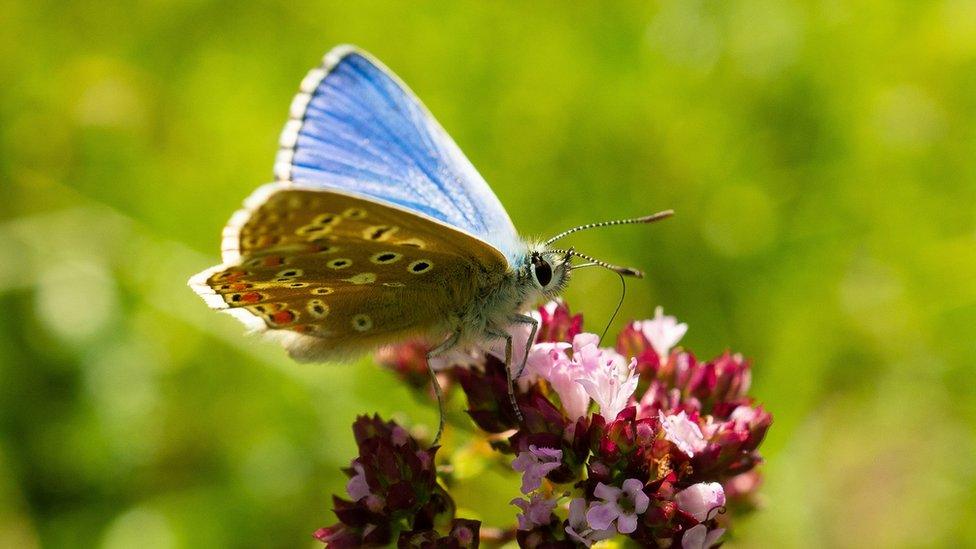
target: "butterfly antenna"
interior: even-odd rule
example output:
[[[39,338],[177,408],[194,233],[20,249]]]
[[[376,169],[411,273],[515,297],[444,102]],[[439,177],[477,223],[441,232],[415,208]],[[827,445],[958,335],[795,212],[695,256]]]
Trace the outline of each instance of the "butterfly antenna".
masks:
[[[612,324],[619,312],[625,299],[626,293],[626,280],[623,274],[617,273],[620,279],[622,285],[622,289],[620,297],[615,309],[601,334],[599,341],[599,345],[602,345],[602,342]]]
[[[567,250],[549,250],[555,253],[564,253],[570,256],[576,256],[588,261],[590,263],[574,266],[573,265],[572,269],[593,266],[599,266],[612,271],[622,276],[629,276],[643,279],[644,273],[640,270],[628,267],[623,267],[611,264],[588,255],[578,252],[573,249]]]
[[[674,211],[669,209],[650,215],[637,218],[607,221],[585,224],[567,230],[560,233],[546,241],[544,245],[548,246],[554,242],[568,235],[584,230],[595,228],[621,225],[632,224],[641,224],[652,223],[664,219],[673,215]]]

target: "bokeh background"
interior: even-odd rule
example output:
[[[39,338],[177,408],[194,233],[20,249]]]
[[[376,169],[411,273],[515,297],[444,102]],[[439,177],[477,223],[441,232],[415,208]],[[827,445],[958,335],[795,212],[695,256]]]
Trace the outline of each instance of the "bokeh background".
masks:
[[[374,411],[416,425],[433,425],[434,412],[367,359],[350,366],[294,364],[274,345],[245,337],[235,319],[211,312],[184,285],[188,275],[217,262],[220,228],[246,194],[270,178],[276,139],[299,80],[333,44],[351,41],[373,52],[412,86],[479,168],[525,234],[545,236],[577,223],[675,208],[679,215],[659,226],[582,233],[572,242],[589,253],[649,270],[648,278],[630,285],[622,319],[649,316],[657,304],[691,325],[685,345],[708,357],[731,346],[754,360],[754,394],[776,417],[765,447],[763,510],[737,523],[727,547],[907,547],[976,545],[976,163],[976,2],[943,2],[733,0],[608,3],[415,3],[165,0],[131,2],[7,0],[0,14],[0,547],[314,547],[310,532],[332,521],[328,494],[344,489],[339,469],[355,454],[349,426],[356,414]],[[513,481],[475,465],[456,489],[460,504],[490,524],[510,522]],[[577,276],[567,298],[596,331],[608,317],[619,294],[616,277],[593,270]]]

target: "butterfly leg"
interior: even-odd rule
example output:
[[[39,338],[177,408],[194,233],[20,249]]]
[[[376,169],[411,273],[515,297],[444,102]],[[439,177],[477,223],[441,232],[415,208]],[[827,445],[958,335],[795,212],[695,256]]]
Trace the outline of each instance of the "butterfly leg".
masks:
[[[439,412],[439,426],[435,437],[432,443],[432,447],[437,444],[443,432],[445,424],[445,414],[442,389],[437,379],[431,363],[431,359],[454,347],[459,340],[461,335],[459,331],[454,331],[448,338],[428,352],[426,356],[427,367],[438,404]]]
[[[539,326],[539,322],[534,318],[530,316],[521,314],[517,314],[510,317],[510,321],[514,324],[527,324],[531,325],[530,334],[526,342],[524,355],[517,371],[513,379],[519,379],[524,371],[531,348],[536,336]]]
[[[505,368],[507,380],[509,399],[518,420],[521,424],[523,418],[517,403],[514,390],[514,383],[511,371],[513,350],[513,339],[511,335],[505,332],[499,331],[489,331],[488,334],[497,338],[504,339],[506,343],[505,350]]]

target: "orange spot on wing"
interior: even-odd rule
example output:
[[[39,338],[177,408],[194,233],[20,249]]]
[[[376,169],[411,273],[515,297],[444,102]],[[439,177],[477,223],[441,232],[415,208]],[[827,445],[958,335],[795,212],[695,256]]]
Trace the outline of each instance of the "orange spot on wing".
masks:
[[[246,275],[247,273],[243,271],[225,271],[215,274],[213,278],[214,281],[221,281],[221,282],[238,280]]]
[[[248,303],[256,303],[262,300],[264,297],[261,293],[257,292],[249,292],[241,295],[241,302]]]
[[[282,310],[269,315],[272,322],[278,325],[282,325],[292,323],[296,318],[295,313],[289,310]]]

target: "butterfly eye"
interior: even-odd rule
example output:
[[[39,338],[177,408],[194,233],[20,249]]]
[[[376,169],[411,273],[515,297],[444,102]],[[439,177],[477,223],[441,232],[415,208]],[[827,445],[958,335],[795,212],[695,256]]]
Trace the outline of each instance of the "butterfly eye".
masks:
[[[533,254],[532,259],[533,276],[541,287],[544,288],[552,281],[553,273],[551,265],[540,256],[537,254]]]

